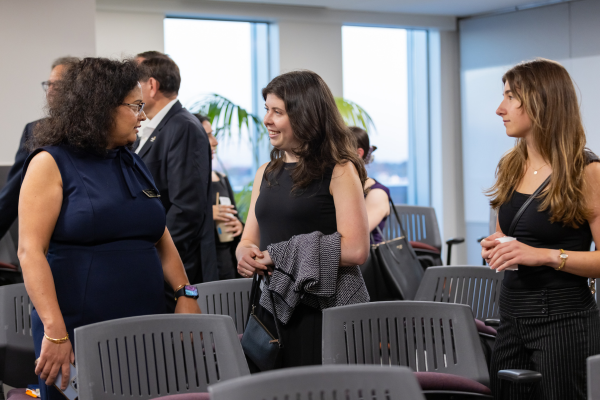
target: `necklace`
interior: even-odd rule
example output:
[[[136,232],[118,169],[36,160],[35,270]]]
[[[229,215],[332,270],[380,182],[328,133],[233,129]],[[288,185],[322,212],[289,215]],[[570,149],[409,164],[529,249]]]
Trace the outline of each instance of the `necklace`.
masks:
[[[534,169],[534,175],[536,175],[540,169],[547,165],[547,164],[548,163],[544,164],[537,169],[538,170]]]

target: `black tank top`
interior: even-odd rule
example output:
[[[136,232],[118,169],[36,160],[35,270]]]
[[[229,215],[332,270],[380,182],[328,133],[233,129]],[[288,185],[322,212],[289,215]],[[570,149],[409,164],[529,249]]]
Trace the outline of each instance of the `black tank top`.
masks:
[[[297,163],[286,163],[273,180],[273,184],[269,185],[264,175],[262,179],[260,193],[255,206],[255,213],[260,231],[260,249],[264,251],[269,244],[276,243],[289,240],[293,235],[306,234],[319,231],[326,235],[335,233],[337,229],[336,214],[333,197],[330,193],[330,185],[332,173],[334,167],[328,168],[322,179],[311,182],[306,189],[291,194],[293,184],[290,173]]]
[[[576,229],[565,225],[559,222],[550,224],[551,213],[549,209],[541,212],[537,210],[542,202],[538,199],[534,199],[522,215],[512,236],[524,244],[537,248],[560,249],[574,251],[590,251],[591,244],[593,239],[590,227],[587,221]],[[587,286],[588,278],[561,271],[557,271],[553,268],[548,266],[532,267],[520,265],[518,271],[506,271],[504,276],[503,285],[510,289],[566,288]],[[498,218],[502,232],[508,232],[513,219],[520,208],[530,196],[515,191],[509,201],[500,206]],[[599,160],[592,152],[586,154],[590,163]]]

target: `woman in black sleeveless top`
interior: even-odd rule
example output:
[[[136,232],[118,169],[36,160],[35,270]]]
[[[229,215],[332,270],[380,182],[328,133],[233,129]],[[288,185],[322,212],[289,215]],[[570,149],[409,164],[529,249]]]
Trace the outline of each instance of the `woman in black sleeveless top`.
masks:
[[[255,177],[251,203],[242,239],[237,249],[238,271],[242,276],[253,277],[256,273],[262,275],[272,263],[267,249],[267,245],[290,240],[294,235],[307,234],[317,231],[327,235],[339,232],[341,236],[341,248],[340,267],[361,264],[367,259],[369,243],[367,219],[362,189],[366,176],[364,165],[356,154],[351,135],[341,118],[330,90],[318,75],[309,71],[295,71],[278,76],[263,90],[266,112],[264,120],[272,146],[271,162],[260,167]],[[280,352],[276,368],[320,364],[322,314],[320,310],[301,303],[295,308],[288,324],[280,324],[283,347]],[[258,304],[255,313],[271,332],[275,332],[273,316]],[[256,367],[250,362],[251,370],[256,371]]]
[[[490,369],[493,391],[497,399],[586,399],[586,357],[600,353],[600,315],[588,283],[588,277],[600,277],[600,252],[590,251],[591,241],[600,242],[600,197],[597,193],[600,183],[600,164],[598,158],[585,147],[585,136],[574,86],[566,70],[559,64],[548,60],[538,59],[515,66],[504,75],[504,98],[496,113],[503,118],[508,136],[517,138],[516,146],[503,157],[498,166],[496,183],[489,191],[493,207],[499,209],[497,232],[482,241],[482,254],[493,270],[506,270],[500,297],[500,323]],[[526,369],[539,371],[543,377],[539,385],[515,384],[498,380],[497,372],[503,369]],[[522,206],[540,186],[545,189],[526,208],[512,229],[512,235],[516,240],[502,243],[497,240],[510,231],[513,220]],[[547,186],[541,186],[548,178]]]

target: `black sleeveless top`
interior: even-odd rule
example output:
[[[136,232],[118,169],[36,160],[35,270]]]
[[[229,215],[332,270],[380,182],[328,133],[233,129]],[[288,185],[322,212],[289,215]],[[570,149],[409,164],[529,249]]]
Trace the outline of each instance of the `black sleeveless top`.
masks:
[[[306,234],[319,231],[326,235],[335,233],[337,229],[336,212],[333,197],[330,193],[330,183],[334,166],[327,169],[322,179],[311,182],[306,189],[291,193],[293,184],[290,173],[297,163],[286,163],[273,180],[273,184],[269,185],[264,175],[262,179],[260,193],[255,205],[255,213],[260,231],[260,250],[264,251],[269,244],[276,243],[289,240],[293,235]]]
[[[525,211],[517,224],[512,236],[524,244],[537,248],[560,249],[574,251],[590,251],[591,244],[593,239],[590,227],[587,221],[576,229],[565,225],[559,222],[550,224],[551,213],[549,209],[541,212],[537,210],[542,202],[538,199],[534,199]],[[503,285],[510,289],[566,288],[587,286],[588,278],[561,271],[557,271],[553,268],[548,266],[532,267],[520,265],[518,271],[505,271]],[[509,201],[500,206],[498,218],[502,232],[508,232],[512,221],[519,209],[530,196],[515,191]],[[593,154],[588,154],[589,162],[597,161]]]

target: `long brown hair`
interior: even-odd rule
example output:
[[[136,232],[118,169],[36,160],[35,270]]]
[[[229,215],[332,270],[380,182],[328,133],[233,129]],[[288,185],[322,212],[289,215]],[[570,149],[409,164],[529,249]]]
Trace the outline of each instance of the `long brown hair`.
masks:
[[[539,211],[550,210],[552,223],[558,222],[575,228],[584,223],[590,214],[584,199],[584,169],[587,164],[585,150],[586,140],[576,93],[573,83],[566,69],[556,62],[544,59],[537,59],[517,65],[504,74],[502,81],[509,84],[513,94],[519,101],[532,122],[532,135],[536,148],[552,168],[551,180],[547,191],[540,195],[541,201]],[[528,157],[526,138],[517,138],[515,147],[503,156],[496,169],[496,183],[485,193],[492,198],[491,205],[496,209],[508,201],[524,176]]]
[[[336,164],[344,164],[351,161],[357,169],[361,183],[364,187],[367,176],[364,164],[357,154],[353,136],[345,124],[337,107],[332,93],[321,77],[312,71],[302,70],[285,73],[275,78],[261,91],[265,100],[268,94],[272,94],[283,100],[295,137],[300,142],[300,146],[292,150],[298,158],[298,162],[291,172],[291,176],[293,183],[292,192],[301,191],[307,187],[313,180],[321,180],[327,169]],[[283,151],[273,148],[270,154],[271,162],[265,171],[265,175],[269,184],[274,184],[277,173],[283,166]]]

